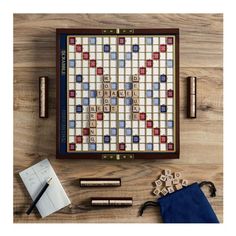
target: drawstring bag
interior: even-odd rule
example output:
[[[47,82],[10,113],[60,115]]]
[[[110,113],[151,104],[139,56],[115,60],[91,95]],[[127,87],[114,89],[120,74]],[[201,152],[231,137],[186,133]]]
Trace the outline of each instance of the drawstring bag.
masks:
[[[144,210],[148,207],[152,206],[156,207],[160,207],[160,212],[164,223],[219,223],[219,222],[210,204],[201,189],[202,185],[208,185],[210,189],[211,197],[216,197],[216,189],[213,183],[208,181],[205,181],[199,184],[195,183],[169,194],[158,199],[156,202],[152,201],[145,202],[142,206],[140,210],[140,214],[142,217]]]

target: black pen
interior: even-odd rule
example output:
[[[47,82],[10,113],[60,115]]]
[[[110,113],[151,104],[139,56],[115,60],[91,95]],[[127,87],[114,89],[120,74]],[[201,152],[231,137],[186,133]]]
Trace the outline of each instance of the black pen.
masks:
[[[48,187],[52,179],[51,177],[50,180],[49,178],[45,185],[39,193],[29,208],[26,212],[28,216],[30,213],[31,213],[35,206],[42,196]]]

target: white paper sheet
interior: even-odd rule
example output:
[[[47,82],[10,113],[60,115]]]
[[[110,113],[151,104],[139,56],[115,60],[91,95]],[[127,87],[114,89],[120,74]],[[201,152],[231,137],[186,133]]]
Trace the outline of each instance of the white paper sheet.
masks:
[[[46,191],[40,199],[36,205],[37,208],[42,217],[43,218],[67,206],[71,203],[62,186],[51,165],[47,158],[19,173],[21,178],[25,185],[33,201],[35,199],[40,191],[46,183],[49,178],[53,178],[49,186]]]

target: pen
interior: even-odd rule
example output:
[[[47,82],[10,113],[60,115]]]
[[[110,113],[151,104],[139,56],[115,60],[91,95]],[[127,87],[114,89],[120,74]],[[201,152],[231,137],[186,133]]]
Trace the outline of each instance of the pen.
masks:
[[[48,179],[45,185],[39,193],[29,208],[26,212],[28,216],[30,213],[31,213],[35,206],[42,196],[50,184],[50,183],[52,179],[51,177],[50,179]]]

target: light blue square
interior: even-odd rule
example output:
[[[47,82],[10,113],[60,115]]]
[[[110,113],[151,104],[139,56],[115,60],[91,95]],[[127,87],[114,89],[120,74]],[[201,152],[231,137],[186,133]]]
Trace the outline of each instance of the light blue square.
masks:
[[[117,90],[117,83],[113,82],[111,84],[111,89],[113,90]]]
[[[173,60],[169,59],[167,61],[167,66],[168,68],[172,68],[173,66]]]
[[[153,149],[153,144],[151,143],[147,143],[147,148],[146,146],[147,150],[152,151]]]
[[[123,60],[119,60],[119,68],[124,68],[125,66],[125,61]]]
[[[174,122],[172,120],[168,120],[167,124],[168,128],[173,128],[174,126]]]
[[[111,60],[116,60],[117,59],[117,55],[116,52],[111,52],[110,56]]]
[[[130,128],[126,128],[126,134],[127,136],[131,136],[132,134],[132,129]]]
[[[126,58],[125,56],[126,60],[131,60],[132,58],[132,53],[131,52],[127,52],[126,54]]]
[[[70,68],[74,68],[75,66],[75,60],[69,60],[69,66]]]
[[[160,88],[160,83],[158,82],[154,82],[153,85],[153,89],[155,90],[159,90]]]
[[[96,44],[96,38],[94,37],[90,37],[89,40],[89,44],[93,44],[92,45]]]
[[[160,99],[159,98],[155,98],[154,97],[153,102],[155,106],[160,105]]]
[[[91,98],[95,98],[97,93],[96,90],[91,90],[90,92],[90,96]]]
[[[131,90],[133,86],[132,87],[132,83],[125,83],[125,89],[127,90]]]
[[[117,98],[116,97],[112,97],[111,100],[111,105],[117,105]]]
[[[89,98],[83,98],[83,105],[88,106],[89,104]]]
[[[111,128],[110,133],[111,136],[116,136],[117,135],[117,131],[116,128]]]
[[[119,127],[121,128],[125,128],[125,121],[119,121]]]
[[[128,97],[126,98],[125,99],[125,103],[127,106],[131,106],[133,102],[132,99],[133,98]]]
[[[153,38],[151,37],[147,37],[146,40],[146,44],[148,45],[152,45],[153,43]]]
[[[83,89],[85,90],[89,90],[89,83],[83,83]]]
[[[75,121],[74,120],[70,120],[69,123],[69,127],[71,128],[75,128]]]
[[[146,96],[149,98],[151,98],[153,93],[152,90],[147,90],[146,92]]]
[[[90,143],[89,148],[91,151],[96,151],[96,144],[94,143]]]

